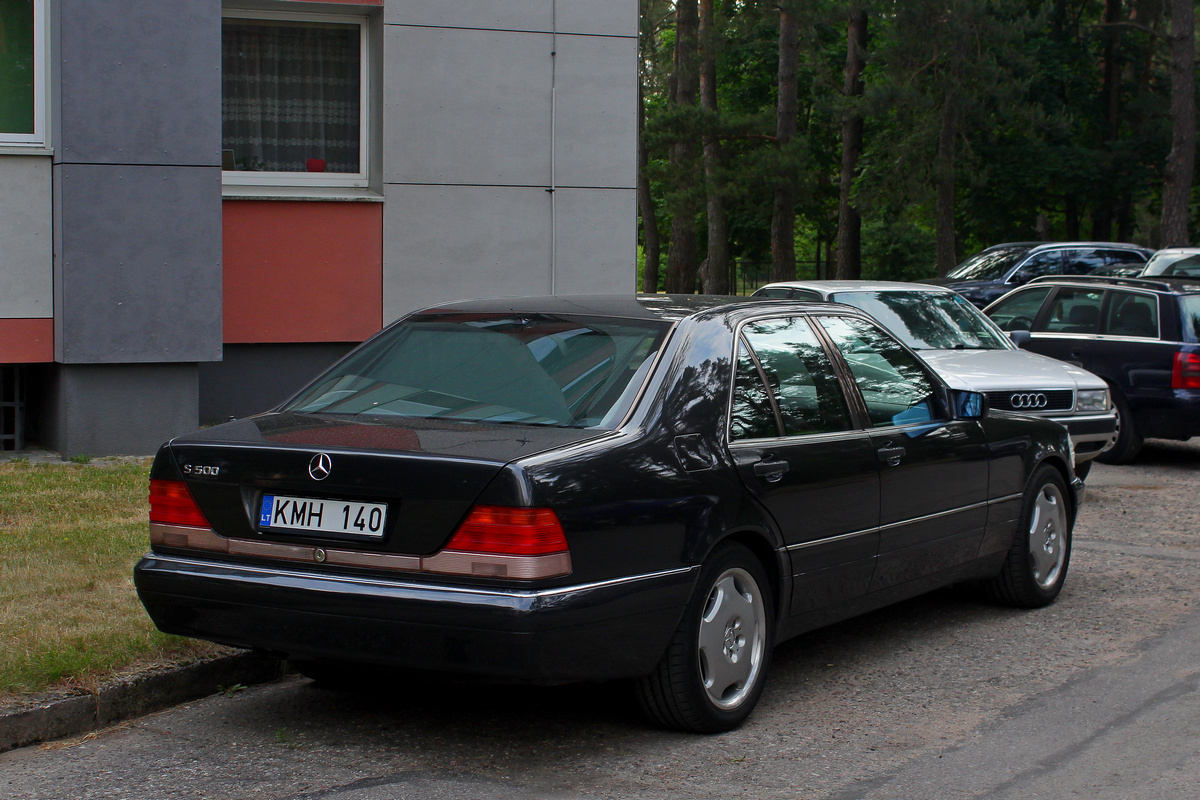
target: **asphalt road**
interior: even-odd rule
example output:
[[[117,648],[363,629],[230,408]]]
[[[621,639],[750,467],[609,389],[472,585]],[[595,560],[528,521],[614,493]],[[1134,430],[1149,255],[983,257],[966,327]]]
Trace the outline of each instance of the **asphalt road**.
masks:
[[[355,695],[325,691],[300,678],[213,697],[76,740],[0,754],[0,798],[206,798],[567,800],[573,798],[818,798],[822,800],[1072,798],[1138,800],[1195,798],[1200,789],[1200,444],[1151,442],[1135,466],[1093,468],[1088,501],[1080,516],[1068,584],[1056,605],[1029,613],[992,607],[953,591],[941,592],[801,637],[780,647],[759,710],[741,730],[707,738],[647,728],[619,685],[544,688],[412,683]]]

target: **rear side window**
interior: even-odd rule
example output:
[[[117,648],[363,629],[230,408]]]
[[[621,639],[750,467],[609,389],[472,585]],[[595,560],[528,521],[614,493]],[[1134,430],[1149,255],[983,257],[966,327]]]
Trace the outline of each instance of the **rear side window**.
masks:
[[[1200,295],[1183,295],[1178,298],[1181,305],[1183,340],[1190,342],[1200,342]]]
[[[395,416],[516,423],[570,427],[606,426],[612,423],[605,418],[626,393],[639,387],[666,332],[666,324],[623,324],[606,319],[597,321],[542,315],[470,313],[422,314],[389,329],[330,371],[283,409],[300,413]]]
[[[1134,337],[1155,338],[1159,336],[1158,302],[1156,296],[1136,293],[1113,290],[1110,294],[1109,304],[1105,316],[1104,325],[1101,332],[1109,335]]]
[[[797,317],[761,321],[747,324],[743,331],[762,369],[761,374],[743,345],[740,351],[731,429],[732,438],[749,438],[777,433],[763,434],[762,375],[765,377],[779,410],[785,436],[842,431],[851,428],[850,416],[831,361],[806,319]],[[777,428],[772,419],[771,428]]]
[[[1104,292],[1100,290],[1061,288],[1054,299],[1049,316],[1044,326],[1044,330],[1055,333],[1069,333],[1090,334],[1095,333],[1097,329]]]
[[[1093,249],[1081,249],[1079,250],[1069,250],[1064,252],[1065,265],[1063,270],[1064,274],[1073,275],[1081,275],[1088,274],[1110,262],[1106,261],[1105,252]]]
[[[847,362],[865,402],[872,425],[877,428],[927,422],[944,418],[937,398],[936,385],[917,359],[882,329],[862,319],[841,317],[821,317],[820,322]]]

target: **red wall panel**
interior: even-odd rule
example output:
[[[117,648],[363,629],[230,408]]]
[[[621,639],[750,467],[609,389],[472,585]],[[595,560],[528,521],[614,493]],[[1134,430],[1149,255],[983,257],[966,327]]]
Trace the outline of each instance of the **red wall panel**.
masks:
[[[0,363],[39,363],[52,362],[54,358],[54,346],[53,341],[54,323],[52,319],[39,319],[0,319]]]
[[[353,202],[267,201],[227,201],[223,205],[224,342],[231,343],[359,342],[379,330],[382,324],[382,203]]]

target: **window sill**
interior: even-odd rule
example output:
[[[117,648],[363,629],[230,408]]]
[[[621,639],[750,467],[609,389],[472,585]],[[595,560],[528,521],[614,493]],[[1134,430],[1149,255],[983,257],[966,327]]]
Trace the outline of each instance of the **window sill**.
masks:
[[[40,156],[52,156],[55,151],[51,148],[39,145],[0,144],[0,155],[17,155]]]
[[[366,188],[338,187],[265,186],[223,185],[222,190],[222,200],[325,201],[350,202],[384,202],[384,195]]]

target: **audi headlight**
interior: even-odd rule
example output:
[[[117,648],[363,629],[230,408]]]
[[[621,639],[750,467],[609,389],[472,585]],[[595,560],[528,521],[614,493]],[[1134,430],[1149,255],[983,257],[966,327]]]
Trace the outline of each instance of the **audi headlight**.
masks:
[[[1096,390],[1084,390],[1077,392],[1076,401],[1076,412],[1101,412],[1109,410],[1109,394],[1107,389],[1100,389]]]

